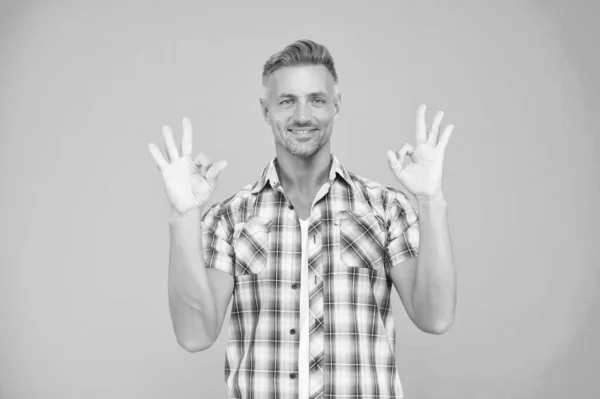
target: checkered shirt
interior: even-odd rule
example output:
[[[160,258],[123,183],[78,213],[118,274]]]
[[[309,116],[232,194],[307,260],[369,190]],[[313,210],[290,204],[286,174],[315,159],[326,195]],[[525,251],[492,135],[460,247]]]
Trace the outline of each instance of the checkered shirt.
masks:
[[[309,226],[309,286],[317,282],[322,285],[321,319],[323,336],[322,359],[311,358],[311,368],[322,371],[323,387],[311,394],[311,399],[403,398],[403,392],[396,365],[395,352],[395,326],[391,308],[391,288],[390,269],[410,258],[418,256],[418,215],[405,194],[395,188],[381,185],[347,171],[342,166],[333,154],[328,182],[317,195],[310,213]],[[275,165],[278,161],[274,157],[257,180],[229,198],[211,206],[202,218],[202,239],[206,267],[219,269],[233,276],[235,280],[225,361],[225,378],[229,399],[296,399],[298,395],[298,379],[301,261],[301,229],[297,214],[288,200],[279,182]],[[313,350],[311,333],[309,347]]]

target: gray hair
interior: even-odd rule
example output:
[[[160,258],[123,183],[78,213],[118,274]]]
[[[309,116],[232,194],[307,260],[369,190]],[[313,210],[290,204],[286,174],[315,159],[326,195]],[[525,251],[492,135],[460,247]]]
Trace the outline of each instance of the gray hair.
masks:
[[[338,84],[338,76],[335,67],[333,58],[326,47],[311,40],[303,39],[295,42],[287,46],[282,50],[272,55],[266,62],[263,68],[262,81],[263,98],[267,99],[268,89],[268,82],[271,75],[279,68],[300,65],[322,65],[326,67],[332,75],[334,82],[334,94],[336,97],[339,91]]]

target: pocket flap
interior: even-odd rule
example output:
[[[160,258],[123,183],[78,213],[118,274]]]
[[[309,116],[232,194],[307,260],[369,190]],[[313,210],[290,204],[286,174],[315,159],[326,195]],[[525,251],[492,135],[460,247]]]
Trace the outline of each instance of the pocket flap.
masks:
[[[340,227],[340,258],[347,266],[371,268],[377,270],[383,265],[385,257],[385,231],[381,226],[377,217],[371,212],[357,212],[343,211],[336,215],[336,222]]]
[[[272,221],[264,217],[253,216],[246,222],[237,223],[234,227],[233,246],[236,260],[235,265],[236,270],[234,275],[239,276],[247,274],[256,274],[262,271],[267,264],[268,250],[268,234]]]

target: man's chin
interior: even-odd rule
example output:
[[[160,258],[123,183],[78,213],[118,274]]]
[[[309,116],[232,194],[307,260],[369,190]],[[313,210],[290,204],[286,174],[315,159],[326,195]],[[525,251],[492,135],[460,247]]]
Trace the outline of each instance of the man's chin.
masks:
[[[283,140],[278,141],[279,145],[288,153],[293,156],[303,158],[309,158],[317,154],[326,143],[322,143],[318,138],[315,137],[311,140],[303,142],[288,138]]]
[[[309,158],[313,156],[318,152],[319,148],[317,147],[307,147],[301,148],[293,146],[287,148],[288,151],[291,155],[303,158]]]
[[[309,158],[316,154],[316,151],[290,151],[290,154],[297,157],[302,158]]]

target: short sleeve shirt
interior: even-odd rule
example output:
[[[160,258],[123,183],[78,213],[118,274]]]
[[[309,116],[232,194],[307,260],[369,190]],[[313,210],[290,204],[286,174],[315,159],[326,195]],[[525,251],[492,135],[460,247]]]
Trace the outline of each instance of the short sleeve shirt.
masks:
[[[395,325],[390,305],[392,281],[389,276],[391,268],[402,267],[402,261],[418,256],[419,233],[417,212],[403,192],[346,171],[333,154],[327,190],[322,190],[315,199],[310,214],[308,230],[308,278],[323,280],[324,362],[324,390],[322,398],[403,398],[403,393],[395,358]],[[299,219],[278,180],[276,169],[277,158],[273,158],[254,183],[248,185],[229,198],[211,206],[202,218],[202,239],[206,267],[218,269],[233,276],[234,286],[225,360],[225,378],[229,399],[297,399],[299,390],[298,381],[299,339],[300,319],[300,298],[302,239]]]

